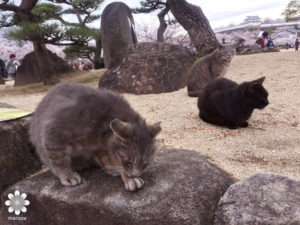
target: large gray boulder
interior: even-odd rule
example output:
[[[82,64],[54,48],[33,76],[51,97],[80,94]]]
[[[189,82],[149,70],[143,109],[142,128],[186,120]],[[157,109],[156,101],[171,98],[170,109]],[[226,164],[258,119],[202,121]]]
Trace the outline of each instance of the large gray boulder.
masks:
[[[210,162],[203,156],[196,152],[171,149],[157,153],[154,162],[145,172],[143,176],[145,183],[142,189],[136,192],[127,192],[120,177],[114,177],[106,174],[97,168],[80,172],[84,180],[83,184],[75,187],[63,187],[55,176],[48,172],[20,182],[10,187],[2,196],[3,202],[7,199],[8,193],[12,193],[16,190],[26,194],[30,204],[27,208],[27,212],[20,215],[26,217],[26,221],[20,221],[22,225],[114,225],[209,225],[213,224],[214,217],[219,199],[233,182],[228,174]],[[8,221],[7,218],[14,215],[3,209],[4,225],[20,224],[14,221]]]
[[[100,78],[99,84],[99,88],[106,88],[121,92],[137,94],[145,94],[171,92],[175,91],[186,86],[187,78],[187,73],[194,61],[194,57],[186,48],[176,45],[165,43],[138,43],[140,44],[133,45],[129,47],[126,54],[123,59],[122,63],[117,68],[109,70]]]
[[[2,193],[7,187],[37,171],[41,168],[41,164],[37,158],[35,157],[34,150],[30,144],[28,134],[28,129],[30,117],[4,122],[0,122],[0,193]],[[4,104],[0,104],[5,107],[10,107]],[[0,201],[1,204],[1,198]]]
[[[29,84],[34,83],[42,82],[43,78],[38,65],[35,53],[31,51],[31,53],[26,54],[22,61],[22,64],[18,68],[15,81],[14,86],[20,86]],[[63,73],[70,71],[71,69],[64,60],[57,56],[56,54],[49,51],[49,54],[55,64],[56,65],[55,70],[57,77],[61,75]]]
[[[231,186],[220,200],[218,209],[216,215],[216,220],[215,225],[300,225],[300,181],[293,180],[283,176],[269,173],[258,174],[240,181]]]
[[[101,19],[101,40],[103,48],[104,54],[104,62],[106,68],[110,69],[119,65],[123,57],[126,52],[127,47],[131,44],[137,43],[136,35],[134,29],[134,20],[130,9],[125,3],[121,2],[114,2],[108,5],[107,5],[102,14]]]

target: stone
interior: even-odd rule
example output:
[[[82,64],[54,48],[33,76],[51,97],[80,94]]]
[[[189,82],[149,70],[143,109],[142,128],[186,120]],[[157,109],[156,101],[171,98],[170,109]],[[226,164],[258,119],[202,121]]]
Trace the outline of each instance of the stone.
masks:
[[[286,177],[270,173],[264,173],[255,175],[240,181],[234,184],[226,191],[225,195],[221,198],[216,215],[216,220],[215,225],[294,225],[300,225],[300,181],[293,180]]]
[[[30,117],[25,117],[25,118],[9,121],[4,122],[0,122],[0,194],[8,187],[18,181],[41,169],[41,164],[35,155],[34,150],[29,141],[28,130],[29,125]],[[6,107],[8,105],[2,105]]]
[[[187,74],[194,61],[193,55],[189,52],[187,48],[167,43],[160,43],[140,43],[129,47],[125,56],[121,64],[117,68],[106,71],[100,79],[99,84],[99,88],[105,88],[114,90],[122,93],[145,94],[172,92],[185,87],[187,80]]]
[[[104,55],[104,59],[105,67],[109,69],[113,68],[117,66],[121,63],[122,59],[126,52],[127,47],[131,44],[137,44],[137,39],[136,34],[134,28],[134,20],[130,9],[125,3],[121,2],[114,2],[108,5],[107,5],[102,14],[101,19],[101,40],[103,48]]]
[[[19,216],[26,216],[27,221],[22,221],[22,225],[94,225],[136,225],[140,224],[151,225],[206,225],[213,224],[214,217],[218,201],[233,182],[231,177],[225,172],[210,162],[198,152],[171,149],[157,152],[154,162],[146,170],[142,177],[146,183],[141,190],[134,192],[127,192],[120,177],[115,177],[105,174],[101,169],[97,168],[82,171],[81,174],[84,179],[83,184],[73,187],[63,187],[55,176],[48,172],[30,178],[17,183],[9,188],[2,196],[3,202],[7,199],[8,193],[12,193],[16,190],[27,194],[27,198],[30,202],[26,213]],[[19,223],[6,219],[13,214],[8,213],[6,205],[6,209],[2,211],[5,223],[3,225],[13,225]]]
[[[22,61],[22,63],[18,68],[15,81],[14,86],[20,86],[35,83],[43,82],[43,78],[40,71],[36,58],[35,54],[36,53],[33,52],[26,54]],[[71,69],[66,63],[65,61],[56,55],[56,54],[49,51],[49,53],[51,57],[55,63],[57,76],[58,76],[62,73],[64,73],[70,71]]]
[[[253,54],[266,53],[275,52],[279,52],[281,51],[277,48],[276,47],[267,49],[267,50],[262,49],[256,46],[245,46],[237,48],[236,54],[239,55],[246,55]]]
[[[15,107],[9,104],[0,102],[0,108],[15,108]]]

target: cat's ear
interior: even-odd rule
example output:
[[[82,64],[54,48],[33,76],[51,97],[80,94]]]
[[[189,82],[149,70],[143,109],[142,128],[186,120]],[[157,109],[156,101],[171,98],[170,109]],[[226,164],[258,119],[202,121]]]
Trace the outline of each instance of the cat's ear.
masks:
[[[223,49],[224,47],[221,43],[217,42],[217,45],[218,49]]]
[[[260,87],[258,86],[261,86],[265,79],[265,77],[262,77],[249,83],[248,88],[250,92],[258,88]]]
[[[262,85],[263,81],[264,83],[265,77],[262,77],[258,79],[251,82],[251,83],[258,84]]]
[[[148,128],[151,134],[152,138],[153,138],[158,135],[161,130],[161,128],[160,123],[162,122],[157,122],[159,123],[156,123],[152,125],[148,125]]]
[[[124,122],[118,119],[115,119],[111,121],[110,126],[111,129],[116,136],[122,140],[128,139],[132,134],[133,130],[133,128],[131,124],[126,122]]]

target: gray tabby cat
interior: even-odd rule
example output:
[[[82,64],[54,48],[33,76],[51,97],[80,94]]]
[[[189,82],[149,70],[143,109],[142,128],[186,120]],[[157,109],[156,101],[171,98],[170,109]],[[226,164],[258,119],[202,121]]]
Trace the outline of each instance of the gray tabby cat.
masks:
[[[229,45],[225,45],[218,48],[210,54],[200,59],[194,63],[188,74],[187,87],[189,97],[197,97],[201,91],[209,82],[225,75],[229,70],[232,58],[235,54],[235,48]]]
[[[125,184],[126,190],[133,191],[142,187],[144,182],[140,177],[142,172],[149,164],[156,149],[155,144],[155,137],[161,130],[159,123],[152,125],[147,125],[144,119],[136,112],[131,108],[127,101],[118,94],[110,91],[95,89],[84,85],[76,84],[59,84],[52,89],[44,98],[39,105],[34,114],[30,126],[30,138],[44,164],[51,169],[54,174],[59,178],[62,185],[69,186],[74,186],[80,184],[82,179],[78,173],[74,171],[75,162],[77,162],[76,168],[85,166],[83,164],[94,160],[108,173],[115,176],[120,175]],[[81,158],[85,159],[84,161],[76,160]]]

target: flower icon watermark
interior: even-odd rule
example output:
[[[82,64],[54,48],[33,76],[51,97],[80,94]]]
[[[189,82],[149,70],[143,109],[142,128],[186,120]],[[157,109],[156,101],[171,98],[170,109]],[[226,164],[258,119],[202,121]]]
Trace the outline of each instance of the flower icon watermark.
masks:
[[[16,190],[14,193],[14,194],[9,193],[8,196],[9,200],[5,201],[5,205],[9,207],[8,210],[9,213],[13,213],[13,212],[18,216],[22,211],[23,213],[27,212],[27,208],[24,206],[27,206],[31,203],[27,200],[26,199],[27,195],[24,193],[20,194],[20,191]]]

